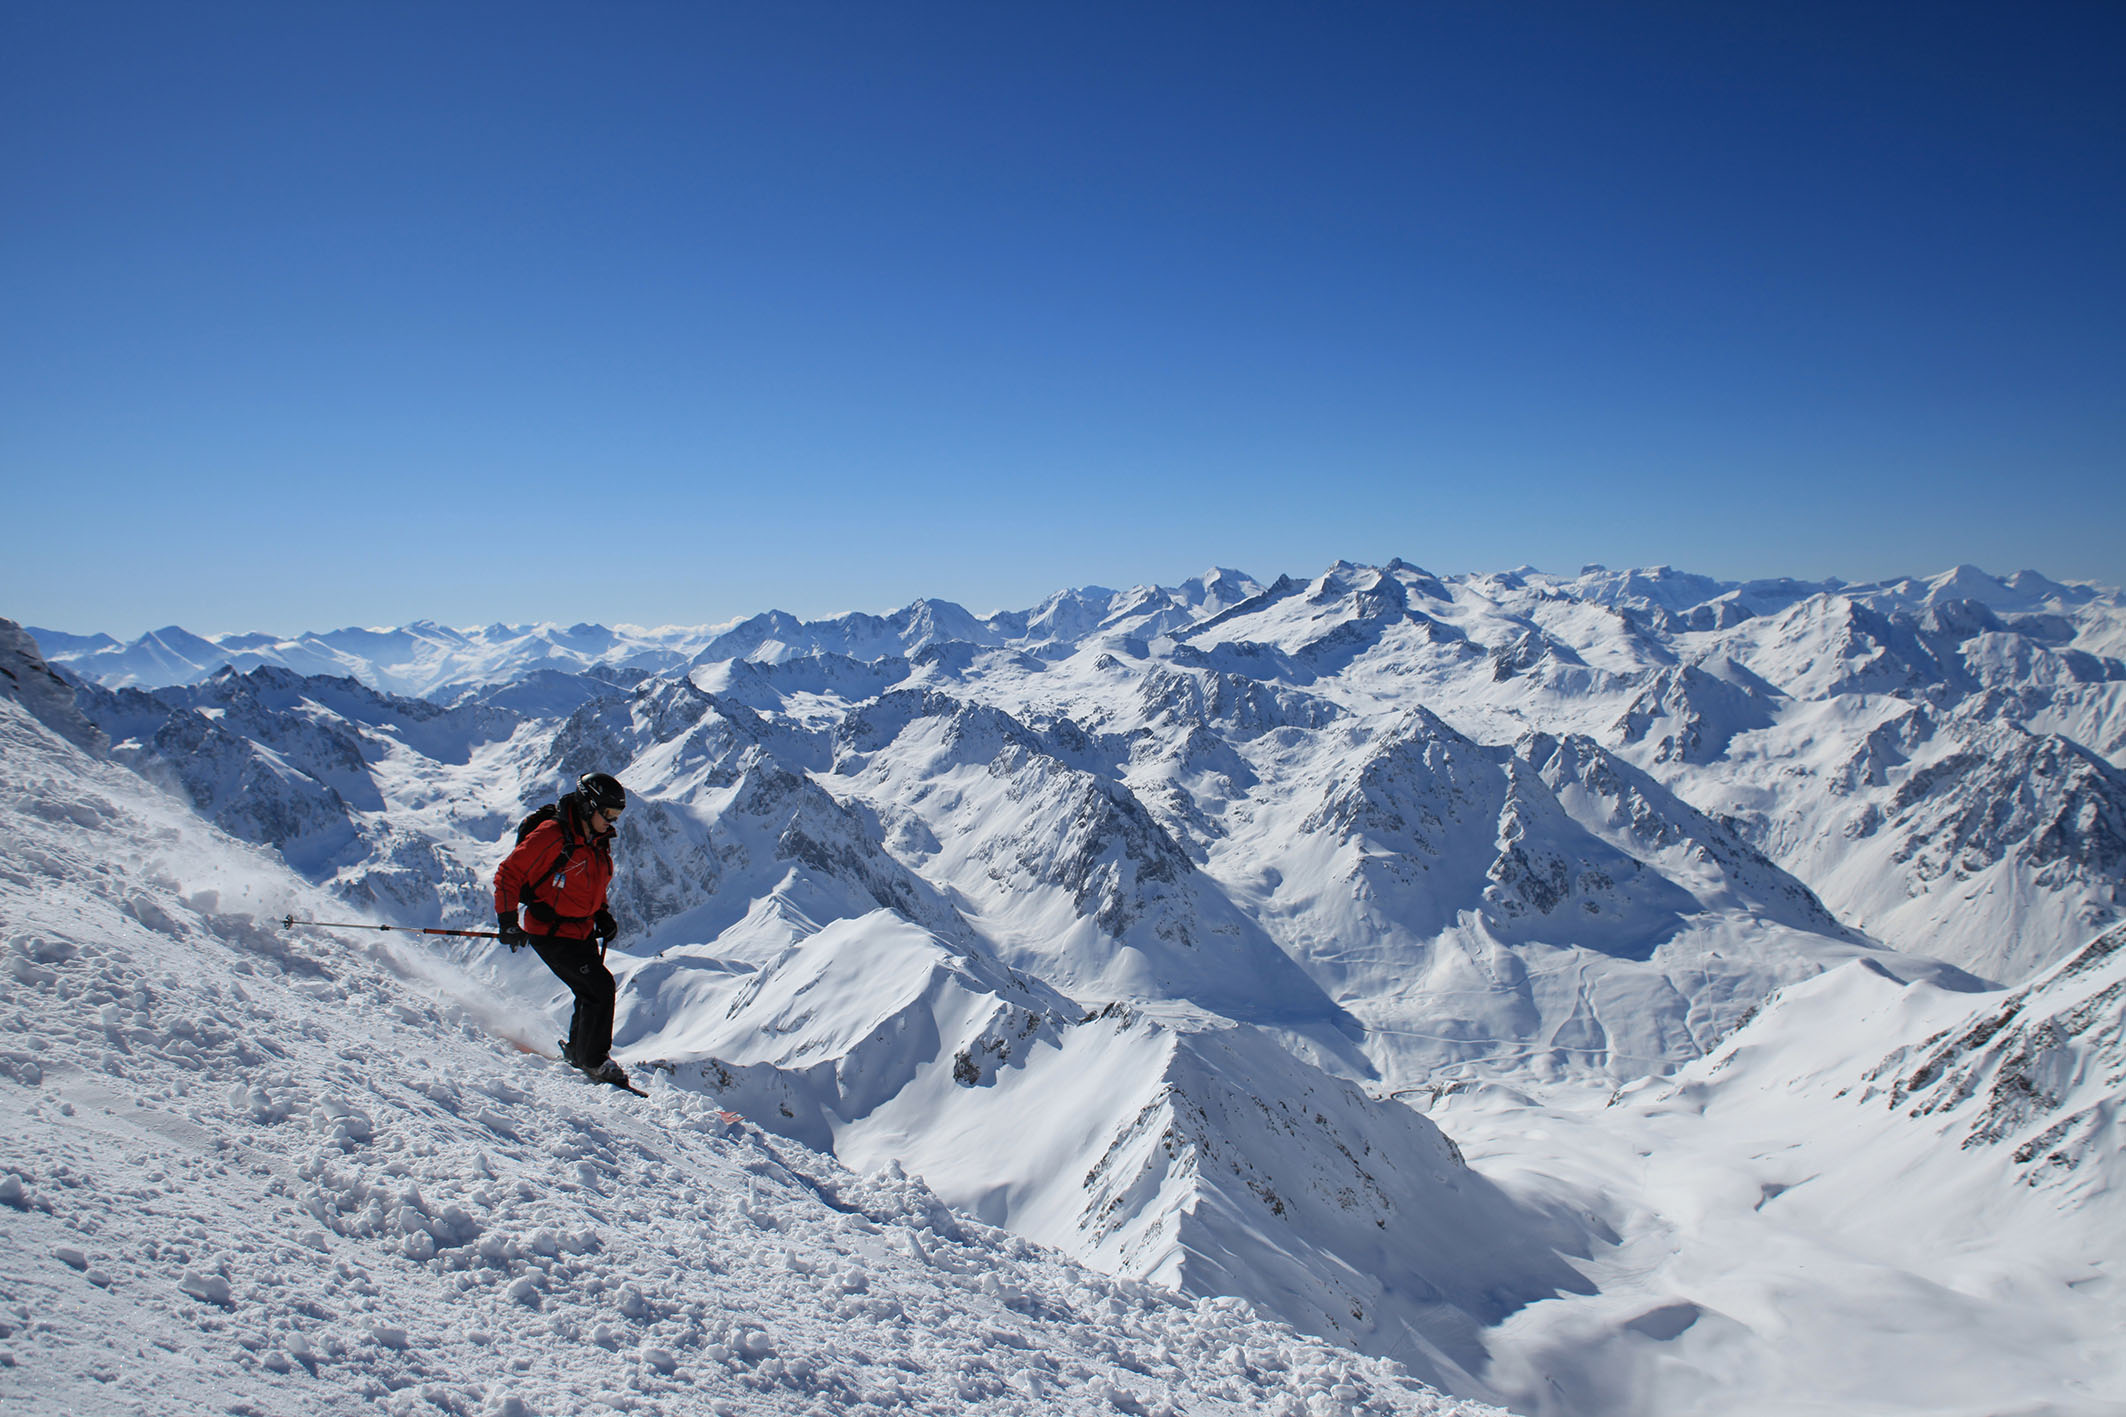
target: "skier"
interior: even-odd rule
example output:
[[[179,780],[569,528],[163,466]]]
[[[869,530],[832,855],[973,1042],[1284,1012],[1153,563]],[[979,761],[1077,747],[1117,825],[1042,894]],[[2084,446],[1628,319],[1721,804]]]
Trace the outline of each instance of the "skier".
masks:
[[[499,938],[513,950],[528,943],[575,995],[569,1038],[561,1045],[565,1059],[595,1080],[633,1089],[625,1071],[610,1056],[616,983],[603,961],[605,947],[617,934],[617,925],[605,902],[612,874],[611,843],[627,798],[621,783],[603,771],[580,777],[577,789],[528,820],[536,822],[499,866],[494,879]],[[518,921],[520,904],[531,922],[529,930]]]

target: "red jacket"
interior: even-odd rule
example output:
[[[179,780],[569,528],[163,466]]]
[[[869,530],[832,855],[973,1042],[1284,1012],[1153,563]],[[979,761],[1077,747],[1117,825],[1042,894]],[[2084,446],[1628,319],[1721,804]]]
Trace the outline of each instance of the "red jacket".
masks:
[[[609,837],[577,845],[561,872],[555,873],[568,837],[558,819],[540,823],[510,853],[495,872],[495,904],[498,915],[516,911],[523,899],[525,882],[532,882],[529,898],[551,908],[560,920],[540,920],[538,913],[527,908],[522,922],[529,933],[587,940],[594,932],[593,915],[604,906],[613,871]]]

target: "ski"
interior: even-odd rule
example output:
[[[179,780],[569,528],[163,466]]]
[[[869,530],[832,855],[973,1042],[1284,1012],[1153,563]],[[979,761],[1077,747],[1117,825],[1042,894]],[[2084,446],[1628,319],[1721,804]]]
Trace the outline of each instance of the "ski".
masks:
[[[621,1088],[638,1096],[647,1097],[647,1093],[633,1084],[615,1064],[616,1076],[606,1076],[594,1069],[582,1067],[574,1063],[568,1056],[567,1045],[564,1041],[556,1045],[559,1049],[559,1059],[576,1070],[588,1081]]]
[[[639,1097],[648,1097],[647,1092],[635,1086],[631,1081],[621,1080],[610,1080],[599,1078],[585,1070],[580,1070],[587,1082],[600,1083],[625,1090]]]
[[[580,1068],[568,1060],[564,1043],[559,1053],[549,1053],[519,1039],[502,1035],[503,1041],[522,1053],[550,1061],[562,1063],[578,1073],[586,1082],[596,1082],[624,1089],[638,1096],[647,1097],[647,1092],[626,1080],[612,1080],[596,1076],[592,1071]]]

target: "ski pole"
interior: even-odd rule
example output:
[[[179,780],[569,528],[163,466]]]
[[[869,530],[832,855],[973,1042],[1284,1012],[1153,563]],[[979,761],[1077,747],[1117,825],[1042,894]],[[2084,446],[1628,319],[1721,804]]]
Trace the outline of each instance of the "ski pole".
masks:
[[[284,928],[293,928],[297,926],[310,926],[320,928],[372,930],[386,932],[418,933],[428,935],[488,938],[500,938],[499,931],[465,930],[418,927],[396,927],[388,925],[360,924],[298,920],[289,915],[280,922]]]

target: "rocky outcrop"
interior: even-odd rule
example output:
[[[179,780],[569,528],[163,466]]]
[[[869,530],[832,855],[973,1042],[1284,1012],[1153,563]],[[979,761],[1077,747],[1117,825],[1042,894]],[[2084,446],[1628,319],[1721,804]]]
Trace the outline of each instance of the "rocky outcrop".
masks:
[[[2087,1164],[2116,1157],[2119,1146],[2118,1118],[2126,1098],[2126,926],[2098,936],[2031,986],[1989,1001],[1968,1020],[1921,1043],[1916,1061],[1900,1056],[1872,1074],[1870,1080],[1886,1088],[1886,1104],[1913,1117],[1936,1117],[1955,1122],[1963,1148],[2004,1147],[2028,1185],[2069,1185]]]

